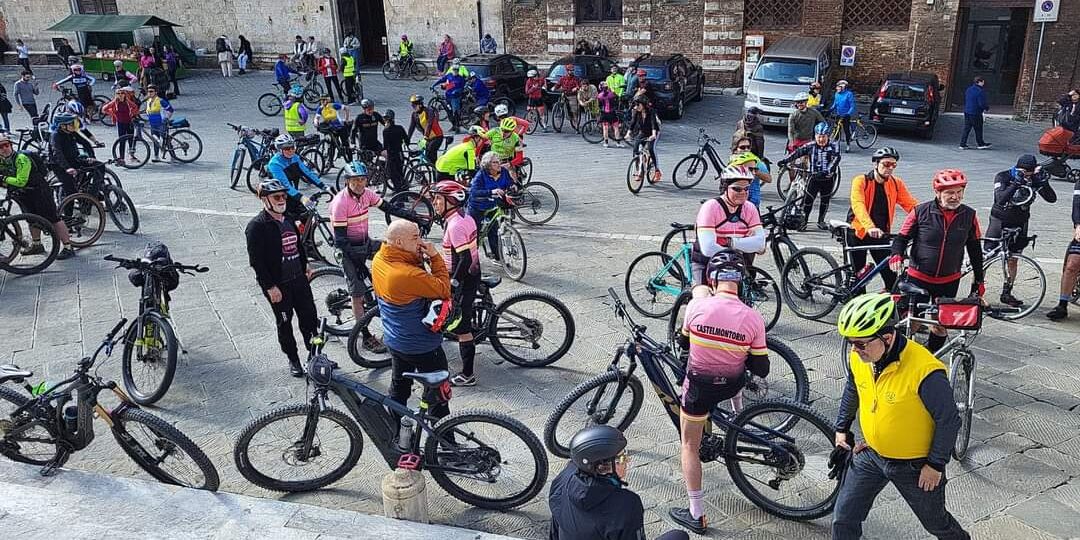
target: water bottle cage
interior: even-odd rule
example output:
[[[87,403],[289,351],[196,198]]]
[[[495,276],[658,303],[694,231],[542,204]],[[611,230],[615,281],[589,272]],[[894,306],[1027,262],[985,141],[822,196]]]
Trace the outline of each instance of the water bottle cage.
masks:
[[[411,453],[401,454],[398,460],[397,467],[409,470],[419,470],[421,462],[421,458],[419,455]]]

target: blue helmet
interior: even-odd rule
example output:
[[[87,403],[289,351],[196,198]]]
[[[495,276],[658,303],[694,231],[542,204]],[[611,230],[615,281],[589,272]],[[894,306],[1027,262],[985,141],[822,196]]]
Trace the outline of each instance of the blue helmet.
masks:
[[[367,177],[368,175],[367,166],[361,161],[355,160],[345,165],[346,166],[343,174],[345,178],[360,177]]]
[[[815,135],[830,135],[830,128],[828,123],[824,122],[818,122],[814,127],[814,131]]]
[[[289,96],[293,96],[300,97],[304,94],[304,87],[298,84],[293,84],[288,93]]]
[[[83,116],[85,113],[85,107],[78,101],[73,99],[69,101],[64,105],[64,109],[69,113],[73,115],[79,116]]]
[[[78,118],[74,115],[66,112],[62,112],[55,115],[53,119],[54,125],[59,126],[67,125],[74,123]]]

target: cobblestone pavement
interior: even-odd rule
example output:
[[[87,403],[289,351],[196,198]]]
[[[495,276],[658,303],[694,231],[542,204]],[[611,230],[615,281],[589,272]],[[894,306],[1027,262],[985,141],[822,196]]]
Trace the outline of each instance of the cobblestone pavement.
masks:
[[[201,71],[187,81],[174,105],[206,142],[203,157],[193,165],[150,165],[137,172],[121,172],[124,184],[140,208],[142,227],[135,237],[108,230],[98,244],[34,277],[0,276],[0,360],[34,369],[39,377],[55,380],[68,375],[77,356],[90,353],[118,317],[136,314],[137,291],[101,257],[107,254],[135,256],[149,239],[165,241],[178,262],[207,264],[212,272],[183,280],[173,300],[173,317],[189,353],[181,361],[171,390],[155,410],[200,443],[219,467],[225,491],[277,498],[243,481],[231,461],[232,440],[250,419],[275,407],[305,400],[306,386],[288,374],[275,340],[269,311],[256,286],[244,252],[242,228],[260,206],[248,192],[228,190],[226,168],[235,140],[225,121],[257,126],[279,125],[256,111],[255,98],[269,87],[271,76],[261,72],[226,80]],[[1056,296],[1061,255],[1069,239],[1069,183],[1054,182],[1062,202],[1036,205],[1031,230],[1040,236],[1033,252],[1048,274],[1048,301],[1033,315],[1017,323],[989,322],[976,343],[979,364],[976,411],[969,459],[949,464],[948,504],[959,520],[979,538],[1049,538],[1075,536],[1080,527],[1080,369],[1076,365],[1077,321],[1050,324],[1043,315]],[[529,272],[523,284],[505,282],[495,292],[496,299],[530,287],[559,295],[574,311],[578,333],[570,354],[549,368],[530,370],[493,362],[497,356],[485,345],[478,351],[479,386],[456,392],[453,408],[482,407],[509,412],[540,433],[547,413],[575,385],[602,370],[625,335],[602,298],[609,286],[621,290],[625,267],[637,254],[656,248],[670,221],[692,221],[699,200],[716,192],[709,180],[690,192],[677,191],[668,181],[635,197],[624,188],[628,151],[589,145],[573,134],[531,136],[528,142],[538,179],[554,185],[562,198],[558,216],[547,226],[523,229],[529,252]],[[1012,165],[1019,153],[1032,151],[1043,126],[988,119],[987,139],[996,145],[991,151],[956,151],[961,119],[948,115],[932,143],[889,133],[881,138],[904,153],[899,171],[919,199],[929,197],[929,176],[936,167],[959,166],[972,178],[967,200],[987,216],[993,174]],[[633,459],[628,481],[644,498],[649,537],[672,526],[664,521],[669,506],[686,503],[679,467],[677,439],[653,397],[647,396],[643,413],[629,432]],[[708,513],[714,538],[827,538],[828,518],[806,523],[786,522],[762,512],[735,490],[722,465],[705,467]],[[843,382],[836,337],[829,325],[804,321],[785,311],[773,333],[793,346],[809,370],[814,408],[832,419]],[[526,538],[546,537],[547,505],[542,496],[518,510],[501,514],[468,507],[435,489],[430,497],[434,521]],[[694,147],[698,126],[725,140],[742,107],[739,98],[711,97],[689,107],[686,119],[665,124],[658,158],[666,173]],[[329,489],[284,497],[309,504],[380,513],[379,482],[386,468],[370,444],[357,469]],[[926,534],[891,487],[880,498],[865,524],[868,538],[916,538]],[[106,436],[70,461],[71,468],[139,475]],[[381,111],[390,105],[405,117],[407,92],[424,92],[423,83],[391,83],[369,75],[365,89]],[[869,169],[868,150],[844,155],[845,182],[829,216],[844,218],[851,175]],[[833,245],[826,235],[815,231],[796,235],[798,245]],[[355,376],[386,389],[388,372],[357,370]],[[783,134],[771,131],[767,145],[774,160],[779,157]],[[349,372],[353,368],[339,342],[327,349]],[[119,359],[102,366],[102,374],[119,379]],[[776,204],[776,194],[766,187],[764,204]],[[16,127],[27,122],[21,111],[14,114]],[[552,477],[565,464],[553,458]],[[382,235],[381,220],[375,219],[373,234]],[[0,74],[6,83],[16,75],[7,69]],[[95,127],[110,143],[115,135]],[[454,364],[457,347],[446,347]],[[663,325],[651,322],[658,338]],[[48,90],[41,102],[56,99]]]

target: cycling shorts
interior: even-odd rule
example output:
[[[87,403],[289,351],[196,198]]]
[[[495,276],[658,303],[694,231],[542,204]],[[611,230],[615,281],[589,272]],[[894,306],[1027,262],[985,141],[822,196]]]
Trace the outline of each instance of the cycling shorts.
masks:
[[[477,273],[468,275],[463,282],[457,286],[461,289],[453,291],[455,300],[460,302],[460,313],[461,319],[459,324],[453,331],[454,334],[461,335],[474,332],[475,301],[480,283],[481,274]]]
[[[22,189],[14,191],[13,198],[17,202],[23,213],[38,215],[50,223],[55,223],[60,221],[58,210],[54,199],[50,190],[39,188],[33,188],[29,189]]]
[[[366,296],[371,275],[366,266],[366,260],[371,258],[381,247],[381,241],[368,239],[366,249],[360,246],[343,249],[342,267],[346,280],[350,297],[357,298]]]
[[[1068,246],[1066,252],[1066,256],[1075,255],[1080,255],[1080,242],[1076,241],[1077,240],[1072,240]]]
[[[719,403],[737,396],[744,386],[746,381],[745,370],[736,377],[724,377],[698,374],[692,371],[688,371],[683,383],[683,393],[681,403],[682,417],[692,421],[707,421],[710,413]]]
[[[618,117],[616,112],[612,111],[613,112],[602,112],[600,115],[600,122],[605,124],[609,124],[618,123],[619,121]]]
[[[1021,228],[1020,234],[1009,246],[1009,252],[1012,254],[1020,253],[1029,245],[1028,230],[1028,224],[1005,224],[1001,221],[992,217],[984,235],[984,250],[988,250],[996,248],[1000,242],[989,240],[989,238],[1000,238],[1004,227],[1012,228],[1017,227]]]
[[[546,105],[542,97],[540,98],[528,98],[528,107],[540,107]]]

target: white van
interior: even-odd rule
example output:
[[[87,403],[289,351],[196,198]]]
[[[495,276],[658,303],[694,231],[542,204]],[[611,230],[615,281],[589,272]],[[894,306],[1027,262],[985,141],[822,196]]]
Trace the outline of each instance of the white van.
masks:
[[[831,40],[827,38],[792,36],[783,38],[768,48],[757,65],[747,87],[744,102],[745,110],[755,106],[762,111],[759,116],[765,125],[786,126],[789,113],[793,108],[793,101],[796,94],[807,91],[811,82],[820,81],[827,88],[826,80],[832,64],[830,56]]]

